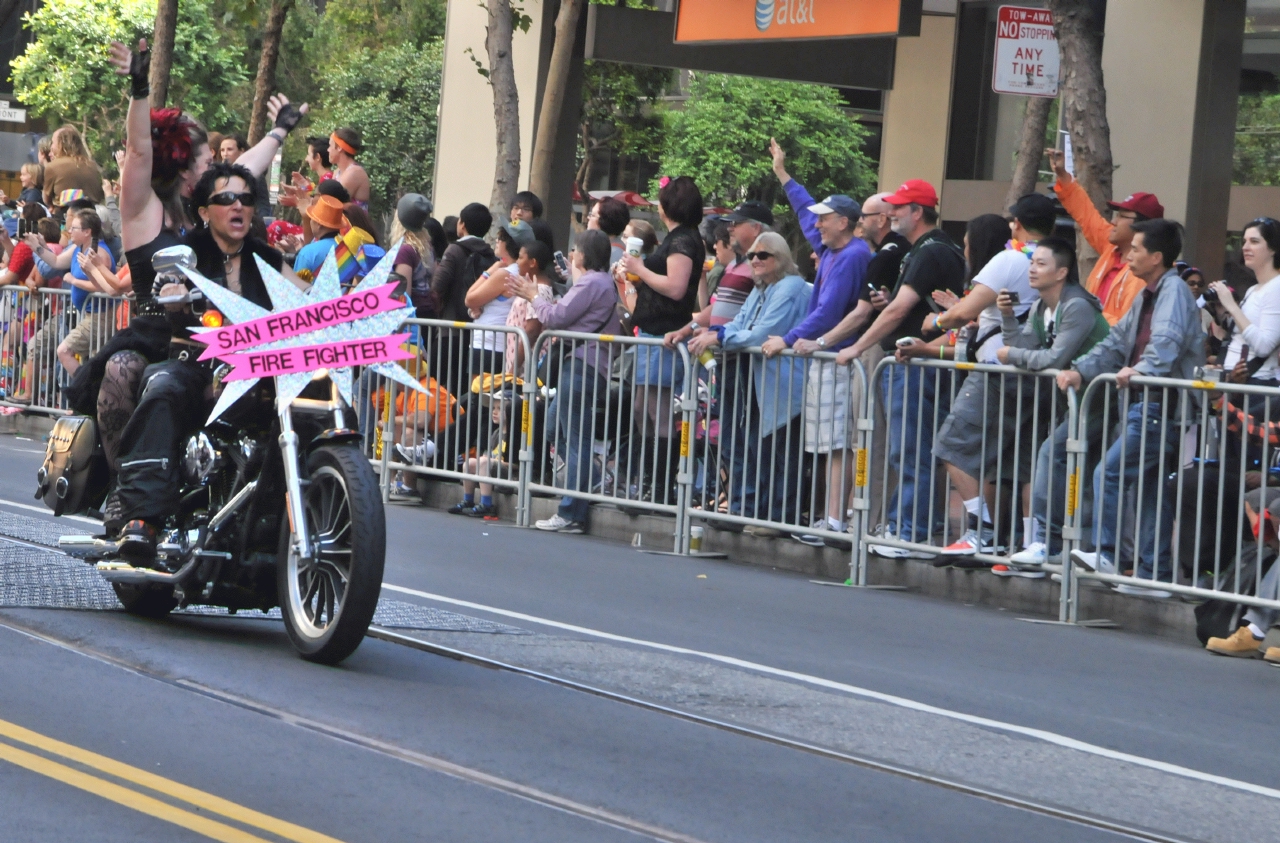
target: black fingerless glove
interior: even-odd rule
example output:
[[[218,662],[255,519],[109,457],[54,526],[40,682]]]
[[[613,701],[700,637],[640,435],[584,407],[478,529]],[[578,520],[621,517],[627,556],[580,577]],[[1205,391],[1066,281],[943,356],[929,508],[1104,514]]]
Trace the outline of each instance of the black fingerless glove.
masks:
[[[150,93],[149,82],[149,76],[151,55],[149,49],[139,52],[132,52],[129,71],[131,82],[131,98],[136,99],[147,99]]]
[[[281,107],[276,116],[274,127],[282,129],[287,133],[293,130],[301,120],[303,116],[302,112],[292,103],[288,103]]]

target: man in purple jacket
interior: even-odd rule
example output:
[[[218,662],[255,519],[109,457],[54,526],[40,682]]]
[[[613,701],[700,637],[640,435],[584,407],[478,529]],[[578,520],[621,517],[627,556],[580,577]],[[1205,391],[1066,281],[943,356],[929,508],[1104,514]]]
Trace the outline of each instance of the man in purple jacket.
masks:
[[[817,204],[802,185],[791,178],[785,168],[785,154],[775,139],[770,144],[774,170],[819,261],[806,317],[783,337],[771,337],[762,345],[765,356],[773,356],[801,339],[817,340],[822,351],[836,351],[852,343],[854,336],[826,348],[821,338],[859,304],[861,289],[872,253],[866,242],[854,234],[861,211],[859,204],[846,195],[833,195]],[[813,528],[844,534],[846,501],[853,487],[853,433],[851,429],[849,369],[829,359],[813,359],[809,365],[804,411],[806,452],[827,456],[827,497],[824,515],[815,516]],[[797,535],[798,541],[818,547],[825,543],[821,535]]]

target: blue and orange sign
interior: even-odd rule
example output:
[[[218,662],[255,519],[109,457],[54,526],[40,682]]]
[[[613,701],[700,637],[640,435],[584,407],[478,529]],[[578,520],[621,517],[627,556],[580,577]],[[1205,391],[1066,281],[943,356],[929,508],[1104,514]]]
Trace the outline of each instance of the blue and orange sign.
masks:
[[[677,14],[676,43],[693,43],[863,37],[898,35],[903,23],[903,6],[919,6],[919,0],[680,0]]]

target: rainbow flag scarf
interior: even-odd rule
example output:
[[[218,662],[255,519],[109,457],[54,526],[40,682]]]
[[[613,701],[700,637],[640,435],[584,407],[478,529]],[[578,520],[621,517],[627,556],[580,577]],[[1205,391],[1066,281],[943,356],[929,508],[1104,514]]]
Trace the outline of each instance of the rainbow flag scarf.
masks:
[[[344,286],[350,286],[354,281],[364,258],[364,247],[374,242],[372,235],[362,229],[353,227],[347,233],[338,237],[334,252],[339,274],[340,283]]]

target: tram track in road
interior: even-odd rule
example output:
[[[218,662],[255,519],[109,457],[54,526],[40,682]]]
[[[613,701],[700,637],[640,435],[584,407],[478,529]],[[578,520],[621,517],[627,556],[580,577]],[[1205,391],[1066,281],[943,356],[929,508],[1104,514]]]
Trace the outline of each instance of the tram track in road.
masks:
[[[705,843],[701,839],[596,806],[583,803],[519,782],[271,705],[181,677],[168,676],[137,663],[101,651],[77,641],[62,639],[8,617],[0,621],[0,627],[138,676],[217,701],[408,764],[648,839],[670,843]],[[1177,837],[1064,807],[1028,799],[860,755],[853,754],[677,709],[540,671],[530,669],[372,626],[368,636],[382,642],[514,675],[757,741],[844,763],[1048,818],[1132,839],[1157,843],[1195,843],[1190,838]]]

